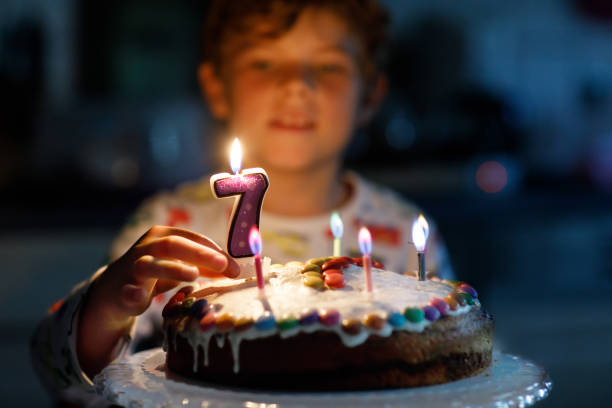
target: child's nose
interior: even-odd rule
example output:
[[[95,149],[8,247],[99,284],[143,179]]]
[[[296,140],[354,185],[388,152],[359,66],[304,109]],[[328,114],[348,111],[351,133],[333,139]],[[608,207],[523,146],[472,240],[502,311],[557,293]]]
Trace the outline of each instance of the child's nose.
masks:
[[[287,66],[279,77],[280,84],[288,91],[292,93],[298,93],[311,91],[315,86],[315,77],[313,68],[306,65],[296,64],[295,65]]]

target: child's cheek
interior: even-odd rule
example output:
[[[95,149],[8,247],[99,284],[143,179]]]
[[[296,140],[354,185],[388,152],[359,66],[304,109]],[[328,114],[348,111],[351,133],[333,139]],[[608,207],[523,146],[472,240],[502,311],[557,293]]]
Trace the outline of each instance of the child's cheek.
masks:
[[[233,84],[232,91],[234,102],[243,105],[256,105],[261,102],[261,100],[265,98],[269,91],[274,85],[273,80],[267,75],[246,73],[238,77],[237,77]]]
[[[246,72],[239,75],[237,79],[238,84],[242,87],[248,89],[265,88],[270,86],[273,80],[273,76],[268,73],[252,72]]]
[[[327,79],[320,82],[319,90],[330,103],[338,104],[340,108],[346,108],[352,106],[357,97],[358,92],[358,88],[353,81],[342,79]]]

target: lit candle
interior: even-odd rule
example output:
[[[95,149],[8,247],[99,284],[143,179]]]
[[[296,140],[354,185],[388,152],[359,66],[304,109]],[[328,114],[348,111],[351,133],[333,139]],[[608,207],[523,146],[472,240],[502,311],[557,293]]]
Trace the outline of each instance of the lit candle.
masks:
[[[330,221],[330,225],[332,233],[334,237],[333,246],[333,256],[337,257],[341,256],[341,240],[343,233],[343,224],[341,219],[338,213],[334,211],[331,216]]]
[[[366,227],[361,227],[358,237],[359,245],[362,255],[364,274],[366,286],[366,291],[371,294],[372,291],[371,266],[371,260],[372,240],[371,235],[369,231]]]
[[[259,226],[260,213],[265,193],[269,185],[269,181],[266,172],[260,168],[254,168],[241,170],[242,153],[240,143],[236,137],[232,145],[230,156],[230,164],[234,174],[222,173],[213,175],[210,180],[213,195],[217,198],[236,196],[231,216],[227,240],[227,251],[233,258],[249,257],[254,255],[247,243],[251,226]]]
[[[418,281],[426,281],[425,251],[426,247],[426,243],[429,233],[429,226],[424,216],[422,214],[413,222],[412,231],[412,239],[417,251],[418,261]]]
[[[264,281],[261,262],[262,242],[261,236],[259,231],[257,227],[253,225],[250,230],[249,237],[249,244],[250,248],[254,255],[254,265],[256,274],[257,284],[259,291],[260,295],[264,295]]]

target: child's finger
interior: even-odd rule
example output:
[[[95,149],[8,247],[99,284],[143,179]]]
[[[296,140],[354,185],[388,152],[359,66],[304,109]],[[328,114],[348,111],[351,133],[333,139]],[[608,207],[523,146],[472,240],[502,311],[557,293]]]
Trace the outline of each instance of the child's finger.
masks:
[[[214,241],[203,235],[190,230],[174,227],[165,227],[167,233],[180,236],[194,241],[202,245],[215,249],[224,256],[227,258],[227,268],[220,274],[210,270],[208,274],[201,269],[202,276],[215,277],[223,277],[223,276],[232,278],[237,277],[240,273],[240,268],[235,260],[225,254],[221,247]]]
[[[227,269],[226,272],[222,273],[204,268],[199,267],[199,272],[200,276],[210,278],[216,278],[235,277],[239,274],[237,274],[230,276],[227,273]]]
[[[199,275],[199,271],[196,266],[170,260],[158,259],[151,255],[144,255],[134,262],[135,269],[133,275],[136,282],[143,282],[149,279],[163,279],[179,281],[194,281]]]
[[[160,238],[166,236],[175,235],[184,237],[205,246],[216,249],[220,252],[222,251],[221,247],[215,242],[209,238],[203,235],[187,229],[175,227],[165,226],[161,226],[157,225],[152,227],[151,227],[147,235],[151,237],[156,237]]]
[[[141,286],[137,285],[129,284],[125,284],[121,289],[120,293],[120,297],[125,312],[126,312],[130,315],[136,315],[141,314],[146,307],[148,303],[147,299],[148,295],[147,289]]]
[[[216,242],[203,235],[187,229],[165,226],[155,226],[150,229],[148,234],[152,236],[161,238],[162,237],[174,235],[186,238],[206,247],[214,249],[225,257],[227,261],[227,265],[226,269],[222,271],[224,276],[232,278],[238,276],[240,272],[240,266],[230,257],[226,256],[226,255]]]
[[[155,295],[166,292],[175,288],[180,284],[180,282],[173,280],[161,279],[156,282],[155,289]]]
[[[138,246],[138,253],[145,255],[152,255],[156,258],[163,259],[174,259],[201,267],[219,272],[224,271],[228,265],[228,260],[225,255],[212,248],[196,243],[196,242],[180,236],[173,235],[155,239]]]

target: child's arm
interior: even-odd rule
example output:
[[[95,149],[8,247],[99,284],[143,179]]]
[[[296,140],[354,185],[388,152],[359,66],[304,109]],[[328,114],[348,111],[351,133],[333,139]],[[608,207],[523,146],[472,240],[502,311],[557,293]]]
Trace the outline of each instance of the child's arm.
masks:
[[[179,283],[193,281],[199,276],[217,277],[221,276],[236,277],[239,273],[239,266],[223,253],[216,244],[200,234],[184,229],[170,227],[156,226],[150,229],[122,256],[108,266],[106,270],[92,283],[81,310],[76,343],[79,363],[86,374],[91,377],[111,362],[114,357],[114,350],[119,340],[129,332],[135,317],[147,309],[153,297],[177,286]]]
[[[56,303],[42,320],[33,334],[31,344],[32,362],[43,384],[55,398],[84,404],[90,402],[95,396],[91,377],[84,373],[78,355],[78,349],[80,325],[85,303],[89,303],[90,287],[99,285],[98,278],[103,284],[112,275],[112,271],[102,279],[106,272],[107,266],[101,268],[88,280],[77,285],[68,296]],[[131,217],[113,242],[110,253],[110,265],[114,265],[120,259],[125,257],[131,248],[147,242],[144,236],[153,224],[168,223],[168,210],[177,204],[174,195],[161,194],[146,200]],[[117,339],[109,351],[103,353],[109,361],[124,356],[132,342],[134,336],[139,334],[128,327]],[[99,344],[94,332],[94,337],[84,337],[79,341],[95,348]],[[87,372],[91,375],[97,368],[88,368]],[[95,323],[96,317],[86,318],[91,323]],[[161,285],[154,285],[155,290],[161,290]],[[208,272],[203,268],[199,268],[204,273]],[[95,305],[92,310],[100,310]],[[85,344],[82,349],[89,347]],[[228,272],[232,270],[230,265]]]

